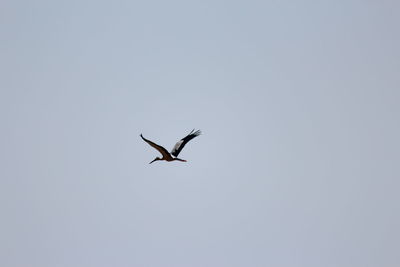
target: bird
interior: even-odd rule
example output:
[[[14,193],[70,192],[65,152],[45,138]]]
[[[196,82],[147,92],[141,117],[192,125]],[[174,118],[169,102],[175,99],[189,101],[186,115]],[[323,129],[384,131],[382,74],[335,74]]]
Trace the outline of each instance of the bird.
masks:
[[[140,134],[141,138],[151,146],[157,150],[162,154],[162,158],[158,157],[157,157],[152,161],[149,164],[159,160],[164,160],[169,162],[171,161],[175,161],[175,160],[183,162],[187,162],[188,161],[178,158],[179,154],[183,148],[189,141],[198,136],[201,134],[201,130],[194,131],[194,128],[188,135],[177,142],[171,151],[171,153],[169,152],[163,147],[145,138],[144,138],[142,134]]]

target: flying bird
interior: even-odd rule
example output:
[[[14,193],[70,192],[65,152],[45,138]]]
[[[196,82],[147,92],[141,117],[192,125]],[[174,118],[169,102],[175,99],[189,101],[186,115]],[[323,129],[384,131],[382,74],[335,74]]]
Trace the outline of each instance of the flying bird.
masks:
[[[153,163],[154,161],[161,160],[172,161],[176,160],[184,162],[186,162],[186,160],[181,159],[177,157],[185,145],[191,140],[202,133],[198,130],[194,132],[194,128],[187,136],[178,141],[170,153],[163,147],[159,145],[158,145],[151,141],[143,137],[141,133],[141,138],[151,146],[156,149],[162,154],[162,158],[157,157],[152,161],[149,164]]]

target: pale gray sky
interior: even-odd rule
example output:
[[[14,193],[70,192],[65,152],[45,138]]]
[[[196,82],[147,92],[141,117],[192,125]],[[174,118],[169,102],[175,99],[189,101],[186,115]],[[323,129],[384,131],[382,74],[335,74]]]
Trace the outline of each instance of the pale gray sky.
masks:
[[[0,5],[0,118],[1,122],[0,177],[0,267],[105,267],[109,266],[188,267],[322,267],[394,267],[400,265],[400,189],[399,140],[400,60],[399,3],[394,1],[32,1],[4,0]],[[169,149],[193,128],[202,129],[203,135],[191,141],[179,155],[188,162],[159,162],[147,164],[159,154],[140,139],[139,133]]]

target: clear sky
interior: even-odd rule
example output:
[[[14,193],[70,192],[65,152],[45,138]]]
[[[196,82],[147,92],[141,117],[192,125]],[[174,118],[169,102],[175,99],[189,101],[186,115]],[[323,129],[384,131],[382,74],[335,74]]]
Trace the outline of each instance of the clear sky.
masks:
[[[187,267],[391,267],[400,266],[400,140],[400,50],[400,5],[398,1],[175,1],[45,1],[3,0],[0,5],[0,165],[0,267],[106,267],[110,266]],[[204,134],[192,140],[179,155],[189,162],[149,162],[160,154],[140,139],[140,134],[169,149],[195,127]]]

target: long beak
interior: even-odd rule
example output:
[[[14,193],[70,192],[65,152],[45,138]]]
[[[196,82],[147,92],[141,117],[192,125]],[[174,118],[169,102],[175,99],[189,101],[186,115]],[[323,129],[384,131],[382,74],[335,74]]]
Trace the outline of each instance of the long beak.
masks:
[[[153,160],[148,164],[150,164],[157,160],[158,159],[155,159]]]

